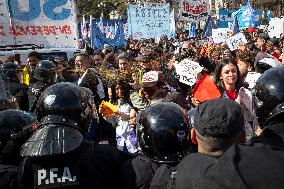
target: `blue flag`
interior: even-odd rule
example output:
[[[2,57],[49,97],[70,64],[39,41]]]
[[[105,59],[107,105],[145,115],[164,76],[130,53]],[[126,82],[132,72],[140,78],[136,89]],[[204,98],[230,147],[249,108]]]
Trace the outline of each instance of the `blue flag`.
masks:
[[[237,16],[235,16],[234,20],[231,26],[230,26],[229,30],[233,32],[234,35],[238,33],[239,33],[239,26]]]
[[[211,16],[209,14],[207,21],[203,32],[202,35],[203,38],[207,37],[211,37],[212,35],[212,31],[213,29],[217,29],[217,27],[213,20]]]
[[[193,21],[190,26],[189,35],[189,37],[196,37],[196,25]]]
[[[267,16],[269,22],[271,19],[271,11],[269,10],[267,12]]]
[[[238,10],[234,16],[236,15],[238,19],[239,27],[242,28],[254,27],[255,25],[255,11],[250,3],[251,2],[247,2],[242,8]]]

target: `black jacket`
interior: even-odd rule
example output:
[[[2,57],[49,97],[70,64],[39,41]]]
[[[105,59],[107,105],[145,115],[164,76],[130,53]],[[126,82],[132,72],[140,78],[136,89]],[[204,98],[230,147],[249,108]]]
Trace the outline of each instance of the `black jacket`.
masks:
[[[122,188],[133,189],[148,189],[150,185],[152,177],[154,176],[155,172],[160,165],[152,161],[141,155],[138,155],[138,156],[125,162],[121,167],[120,174],[121,177],[120,180]]]
[[[44,187],[53,188],[62,187],[76,189],[86,188],[107,189],[117,188],[118,184],[119,168],[124,158],[116,148],[108,145],[94,145],[84,143],[74,151],[61,155],[34,157],[28,157],[23,160],[20,171],[19,178],[21,188],[31,189],[29,188],[46,188]]]

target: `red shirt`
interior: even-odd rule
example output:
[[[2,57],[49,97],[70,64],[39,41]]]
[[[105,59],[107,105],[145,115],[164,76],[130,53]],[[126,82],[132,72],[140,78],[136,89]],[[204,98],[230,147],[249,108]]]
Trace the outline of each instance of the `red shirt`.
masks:
[[[232,100],[236,100],[238,96],[237,92],[234,90],[227,90],[226,93],[228,97]]]

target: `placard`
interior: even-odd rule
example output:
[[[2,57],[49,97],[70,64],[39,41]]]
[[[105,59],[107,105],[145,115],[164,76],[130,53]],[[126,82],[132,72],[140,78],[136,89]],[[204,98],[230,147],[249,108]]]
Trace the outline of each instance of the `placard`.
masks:
[[[189,59],[185,59],[178,63],[174,63],[174,65],[176,70],[177,76],[178,74],[179,81],[185,84],[192,86],[196,83],[197,74],[201,72],[203,68],[203,67],[199,65],[200,64]]]
[[[247,41],[244,34],[243,33],[239,33],[227,39],[226,42],[231,51],[236,50],[239,45],[243,45],[247,44]]]
[[[225,41],[229,38],[228,33],[228,29],[226,28],[220,28],[216,29],[213,29],[212,32],[212,36],[214,43],[222,43],[227,42]]]
[[[135,5],[129,4],[128,7],[128,30],[130,35],[133,39],[150,38],[161,37],[162,35],[166,35],[171,32],[170,31],[170,6],[168,3],[167,6],[159,7],[148,8],[142,7]]]
[[[187,21],[196,22],[202,19],[206,19],[209,14],[209,4],[208,0],[197,0],[199,1],[193,0],[181,0],[180,3],[180,20]]]

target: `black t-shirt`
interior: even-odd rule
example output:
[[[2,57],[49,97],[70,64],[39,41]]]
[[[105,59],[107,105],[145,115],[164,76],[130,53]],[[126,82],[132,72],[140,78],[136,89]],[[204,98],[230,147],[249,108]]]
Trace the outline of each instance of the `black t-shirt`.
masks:
[[[118,184],[119,168],[124,160],[124,158],[120,152],[115,148],[109,145],[94,145],[84,143],[74,151],[62,155],[58,155],[42,157],[28,157],[23,160],[19,177],[21,188],[25,188],[29,189],[36,188],[40,189],[43,188],[66,188],[71,189],[84,188],[93,188],[100,189],[117,188]]]

